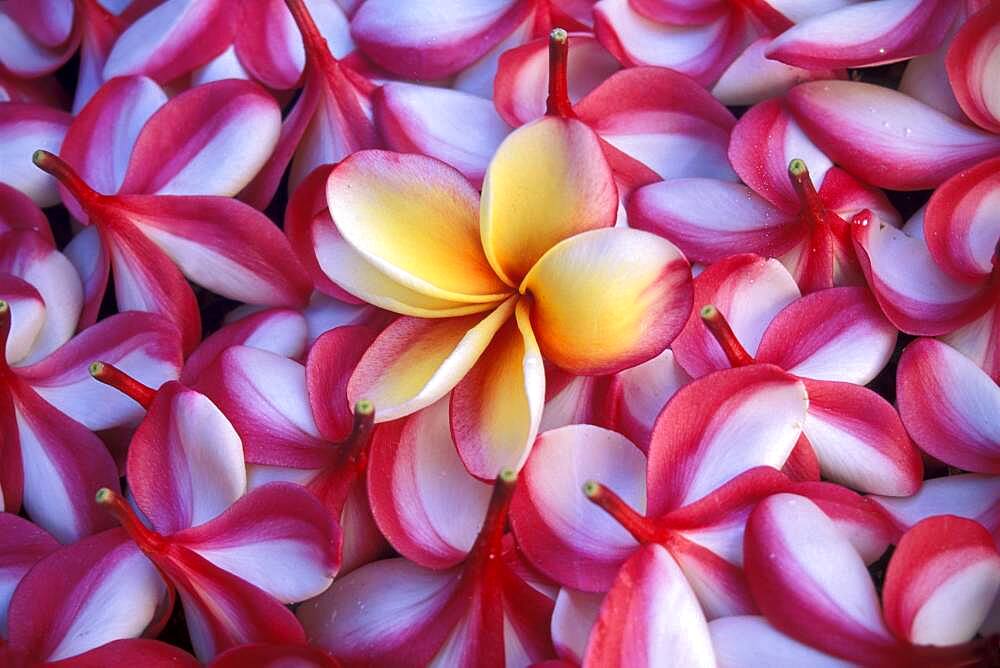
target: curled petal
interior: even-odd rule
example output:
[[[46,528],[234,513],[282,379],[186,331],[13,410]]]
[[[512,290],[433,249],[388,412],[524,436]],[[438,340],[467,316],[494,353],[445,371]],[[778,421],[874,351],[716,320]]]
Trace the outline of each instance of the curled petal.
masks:
[[[901,416],[907,429],[921,448],[942,461],[969,471],[994,474],[1000,472],[1000,428],[995,417],[1000,408],[1000,387],[970,360],[945,344],[929,339],[921,339],[907,347],[900,360],[897,375],[897,397]]]
[[[121,193],[234,196],[253,178],[269,157],[277,141],[281,123],[280,109],[272,97],[257,84],[235,79],[227,79],[195,87],[173,98],[149,118],[136,139],[120,189]],[[255,141],[245,141],[251,134]]]
[[[506,289],[489,266],[479,238],[476,192],[460,173],[441,162],[427,157],[378,151],[364,151],[353,155],[334,168],[327,183],[327,195],[333,220],[341,235],[365,260],[394,281],[419,294],[439,300],[467,303],[486,303],[501,299]]]
[[[398,152],[420,153],[440,160],[456,168],[475,185],[482,184],[487,167],[497,148],[511,129],[497,114],[492,102],[477,96],[455,90],[398,82],[390,82],[378,89],[373,98],[376,123],[389,148]]]
[[[968,19],[951,44],[946,57],[947,73],[957,100],[968,117],[983,128],[995,133],[1000,133],[1000,89],[996,83],[998,76],[998,51],[1000,43],[1000,8],[994,5],[988,5]]]
[[[74,53],[79,43],[77,39],[68,39],[61,45],[50,47],[36,41],[32,37],[9,13],[5,5],[5,11],[0,14],[0,65],[15,76],[30,79],[52,73],[65,63]],[[37,4],[26,0],[21,4],[30,5]]]
[[[4,11],[29,33],[33,39],[48,47],[56,47],[64,43],[70,36],[73,27],[74,15],[74,4],[68,0],[14,0],[5,6]]]
[[[40,206],[45,207],[58,203],[59,197],[55,179],[33,166],[32,159],[34,151],[42,149],[57,153],[72,119],[67,113],[37,104],[8,102],[0,106],[0,181],[19,190]]]
[[[620,566],[637,547],[635,539],[604,511],[589,501],[582,492],[583,484],[590,480],[599,481],[642,514],[645,507],[644,457],[641,451],[619,434],[589,425],[572,425],[540,434],[525,468],[511,507],[511,522],[519,545],[532,564],[561,584],[585,591],[600,592],[610,587]]]
[[[527,18],[533,7],[532,3],[525,0],[476,0],[472,2],[456,0],[447,1],[425,0],[400,4],[392,0],[370,0],[362,5],[352,18],[351,33],[360,48],[381,67],[407,78],[426,80],[440,79],[457,73],[482,57]]]
[[[923,239],[913,237],[893,227],[879,223],[877,219],[867,219],[854,225],[853,240],[859,262],[869,284],[885,315],[896,327],[907,333],[926,336],[945,334],[973,320],[988,308],[988,297],[982,285],[959,281],[948,275],[934,262]]]
[[[115,389],[96,382],[89,373],[90,364],[98,361],[112,364],[145,385],[155,388],[179,375],[181,364],[181,352],[178,334],[171,324],[157,315],[135,312],[128,312],[112,316],[90,327],[42,361],[21,370],[22,377],[42,397],[65,414],[92,430],[106,429],[136,422],[145,414],[141,406]]]
[[[750,516],[746,529],[744,567],[754,598],[771,624],[791,637],[826,653],[860,663],[879,663],[889,660],[897,643],[883,622],[877,594],[864,562],[847,539],[814,503],[800,496],[779,493],[761,502]]]
[[[132,74],[143,74],[164,83],[188,73],[224,51],[232,39],[235,23],[235,13],[232,8],[220,0],[168,0],[142,16],[121,35],[112,49],[104,68],[105,79]]]
[[[944,40],[959,10],[959,4],[942,0],[875,0],[875,1],[846,6],[802,21],[775,38],[767,52],[769,57],[789,64],[812,69],[860,67],[884,64],[931,52]]]
[[[919,489],[923,471],[920,458],[892,406],[876,393],[852,383],[804,380],[810,399],[809,412],[803,431],[819,460],[825,478],[864,492],[902,496],[910,495]]]
[[[713,373],[680,389],[658,418],[651,439],[647,477],[650,515],[659,515],[701,499],[728,481],[757,466],[769,466],[778,469],[784,464],[799,438],[809,402],[804,384],[772,365],[752,365]]]
[[[448,414],[449,402],[443,399],[405,419],[379,427],[374,437],[368,471],[368,490],[375,519],[387,539],[405,557],[422,566],[439,570],[455,566],[464,559],[478,535],[491,493],[490,486],[473,478],[464,468],[451,437]],[[455,512],[460,505],[463,511]]]
[[[759,361],[777,365],[796,375],[812,379],[838,381],[864,385],[872,381],[888,362],[895,348],[897,331],[885,318],[869,292],[865,288],[841,287],[819,291],[806,296],[785,307],[773,320],[762,337],[756,356]]]
[[[796,216],[779,210],[744,185],[709,178],[677,178],[651,184],[637,190],[628,201],[627,209],[630,226],[659,234],[676,244],[692,261],[717,262],[737,253],[750,252],[772,257],[781,255],[802,239],[805,231],[798,223]]]
[[[547,117],[514,131],[501,144],[491,162],[484,181],[480,212],[482,245],[492,267],[502,279],[512,286],[517,286],[542,256],[557,243],[584,231],[610,227],[614,224],[618,203],[617,188],[595,133],[579,120]]]
[[[579,234],[557,244],[543,256],[524,279],[520,290],[532,299],[531,324],[544,357],[571,373],[592,375],[611,373],[646,361],[661,353],[679,333],[691,308],[692,294],[689,264],[677,248],[661,238],[639,230],[603,229]]]
[[[514,318],[507,321],[494,337],[489,346],[466,376],[454,389],[451,401],[451,428],[459,454],[469,472],[483,480],[492,480],[504,467],[519,471],[528,456],[539,429],[545,398],[545,367],[529,319],[527,302],[520,300],[517,305]]]
[[[272,483],[253,490],[212,520],[174,534],[170,540],[184,546],[221,568],[256,586],[284,603],[298,602],[318,595],[330,585],[339,565],[337,550],[340,540],[340,526],[332,520],[324,507],[300,486],[289,483]]]
[[[153,565],[120,529],[114,529],[89,537],[53,553],[38,563],[22,582],[11,601],[9,642],[44,661],[55,661],[78,655],[115,640],[138,637],[154,623],[167,594],[167,587]]]
[[[960,280],[971,281],[984,280],[994,269],[994,260],[1000,236],[1000,223],[995,214],[996,202],[1000,201],[1000,157],[981,163],[952,177],[936,190],[929,201],[924,216],[924,234],[928,249],[936,262],[945,272]]]
[[[651,67],[632,67],[613,74],[578,103],[575,110],[579,118],[590,125],[607,143],[651,169],[661,178],[702,177],[734,180],[734,175],[726,156],[726,149],[735,120],[731,113],[692,79],[670,69]]]
[[[680,567],[667,550],[657,544],[641,547],[624,565],[603,603],[600,615],[592,631],[583,666],[649,666],[680,665],[710,668],[716,665],[706,621],[697,599]]]
[[[348,397],[352,405],[362,399],[371,400],[377,408],[376,421],[382,422],[405,416],[433,403],[453,389],[469,371],[486,349],[493,337],[513,314],[516,300],[511,298],[484,317],[476,315],[439,319],[402,317],[387,327],[361,358],[348,384]]]
[[[952,516],[941,516],[924,520],[908,531],[899,542],[886,574],[883,596],[886,623],[899,636],[917,645],[954,645],[969,641],[975,635],[986,618],[1000,588],[1000,557],[992,537],[982,526],[971,520]]]
[[[1000,138],[956,121],[948,116],[897,91],[867,83],[840,81],[822,81],[802,84],[791,90],[786,99],[793,114],[808,136],[835,162],[863,180],[877,186],[898,190],[916,190],[937,186],[955,173],[1000,152]]]
[[[246,474],[240,438],[228,420],[206,396],[175,383],[168,383],[160,389],[130,444],[127,466],[128,479],[138,506],[159,532],[168,534],[201,524],[219,515],[246,491]]]
[[[688,75],[706,87],[717,80],[741,49],[746,28],[746,20],[743,12],[729,12],[707,23],[689,26],[673,25],[651,21],[632,9],[629,0],[602,0],[595,4],[595,33],[603,45],[619,60],[627,65],[653,65],[673,69]]]

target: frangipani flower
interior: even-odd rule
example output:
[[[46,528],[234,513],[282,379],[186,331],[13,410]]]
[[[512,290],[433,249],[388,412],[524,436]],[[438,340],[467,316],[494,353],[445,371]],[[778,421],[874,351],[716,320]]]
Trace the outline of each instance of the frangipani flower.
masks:
[[[545,394],[545,360],[574,374],[608,375],[661,354],[676,334],[691,308],[690,271],[687,261],[670,242],[641,231],[613,228],[618,206],[617,189],[596,135],[580,121],[559,116],[557,97],[550,116],[516,130],[504,141],[489,167],[482,198],[456,170],[431,158],[378,151],[359,151],[331,171],[326,187],[333,225],[317,223],[310,230],[317,265],[344,290],[374,304],[404,315],[388,326],[362,358],[347,388],[352,403],[365,397],[378,407],[377,421],[390,421],[422,409],[452,391],[452,427],[462,460],[475,476],[490,480],[501,467],[519,468],[525,461],[541,418]]]
[[[94,321],[113,266],[118,308],[157,312],[170,320],[182,331],[185,351],[191,352],[200,337],[200,315],[187,278],[224,296],[255,304],[278,306],[305,305],[310,282],[296,262],[284,236],[263,214],[240,202],[218,195],[233,195],[243,188],[269,156],[280,129],[280,113],[273,99],[256,84],[235,80],[220,81],[191,89],[167,102],[165,94],[152,80],[137,77],[116,79],[106,83],[75,119],[61,151],[63,158],[39,150],[35,163],[58,176],[66,190],[64,201],[80,220],[90,225],[75,238],[68,250],[84,278],[86,301],[84,322]],[[183,145],[184,150],[175,154],[165,147]],[[243,140],[252,131],[257,141]]]
[[[631,226],[660,234],[678,245],[692,261],[716,262],[736,253],[750,252],[781,259],[804,293],[838,285],[864,284],[854,250],[848,221],[862,209],[875,210],[887,224],[899,225],[898,215],[881,192],[864,185],[846,172],[833,166],[829,158],[805,137],[783,101],[775,99],[758,104],[743,115],[734,128],[728,150],[729,161],[746,186],[720,180],[702,178],[672,179],[641,188],[631,195],[627,208]]]
[[[805,83],[791,90],[787,97],[789,108],[804,131],[832,160],[856,176],[873,185],[900,190],[918,190],[937,186],[952,176],[986,159],[1000,155],[1000,115],[995,100],[1000,27],[1000,8],[993,2],[968,19],[949,47],[947,58],[947,74],[956,98],[966,116],[976,126],[971,126],[901,92],[867,83],[833,81]]]
[[[695,299],[702,311],[694,313],[673,347],[679,364],[694,377],[722,368],[772,364],[801,378],[811,401],[799,448],[812,450],[825,478],[860,491],[901,496],[916,492],[922,477],[922,463],[894,408],[878,394],[864,387],[884,368],[894,349],[897,333],[865,288],[845,287],[822,290],[800,298],[790,275],[775,261],[742,254],[712,265],[695,279]]]
[[[889,563],[880,602],[864,562],[849,541],[814,503],[798,495],[780,494],[761,502],[751,515],[746,528],[744,565],[750,587],[765,617],[730,617],[709,623],[718,665],[727,668],[769,665],[824,666],[861,665],[886,668],[903,665],[942,666],[980,665],[995,654],[996,638],[973,639],[1000,588],[1000,557],[990,535],[976,522],[951,516],[928,519],[903,536]]]
[[[95,377],[118,388],[149,410],[130,442],[126,471],[136,509],[112,490],[100,489],[96,498],[123,526],[92,537],[109,545],[102,553],[116,552],[123,563],[114,566],[140,581],[129,595],[156,607],[162,605],[163,593],[179,593],[196,655],[203,661],[228,648],[247,643],[299,644],[305,640],[302,630],[290,611],[281,604],[309,599],[326,589],[339,567],[340,526],[311,494],[298,485],[277,482],[249,491],[241,441],[229,421],[205,395],[172,381],[153,391],[110,366],[97,362],[91,369]],[[152,613],[136,616],[123,638],[139,634],[151,618]],[[153,575],[140,578],[136,573],[145,570]]]
[[[263,39],[253,39],[253,33],[239,42],[237,52],[253,73],[269,86],[281,89],[293,87],[301,77],[302,91],[284,122],[273,154],[254,181],[248,185],[240,197],[261,209],[272,199],[289,162],[292,166],[288,188],[294,191],[303,178],[321,165],[339,162],[358,150],[376,148],[382,145],[372,119],[371,96],[377,85],[371,81],[374,69],[353,51],[354,45],[348,33],[347,21],[340,9],[332,0],[308,3],[303,0],[287,0],[287,10],[273,0],[247,3],[244,17],[258,26],[270,25]],[[298,39],[279,33],[279,26],[285,31],[289,30],[288,20],[293,17],[299,33]],[[301,57],[296,48],[300,45],[304,52]],[[304,59],[304,65],[297,64],[300,57]]]
[[[461,467],[453,448],[439,448],[440,457],[452,460],[445,478],[451,480],[451,472],[465,477],[455,498],[468,505],[459,524],[454,522],[454,508],[434,504],[433,529],[444,532],[461,545],[444,556],[427,550],[437,545],[409,541],[400,544],[405,553],[438,561],[432,569],[403,558],[376,561],[337,580],[327,592],[299,607],[298,614],[312,643],[330,651],[347,665],[427,665],[435,662],[449,666],[525,666],[554,656],[548,630],[553,605],[552,596],[538,587],[524,571],[509,535],[503,532],[517,476],[510,468],[502,471],[493,487],[472,478]],[[408,538],[430,537],[417,518],[412,516],[403,521],[421,532]],[[412,458],[402,476],[411,476],[421,468]],[[442,479],[440,492],[452,491]]]

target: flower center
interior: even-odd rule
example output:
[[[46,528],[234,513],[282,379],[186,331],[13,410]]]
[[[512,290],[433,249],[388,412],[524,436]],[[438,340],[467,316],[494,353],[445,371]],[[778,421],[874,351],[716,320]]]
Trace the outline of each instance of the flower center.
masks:
[[[730,364],[734,367],[746,366],[755,363],[754,359],[746,350],[739,341],[728,322],[719,310],[713,305],[709,304],[702,307],[699,313],[703,323],[719,344]]]

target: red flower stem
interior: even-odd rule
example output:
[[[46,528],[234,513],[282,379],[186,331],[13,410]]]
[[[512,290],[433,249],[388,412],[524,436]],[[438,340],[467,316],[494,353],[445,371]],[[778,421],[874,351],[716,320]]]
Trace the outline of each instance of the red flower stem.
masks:
[[[549,38],[549,74],[548,95],[546,103],[546,115],[565,118],[575,118],[568,92],[568,33],[563,29],[557,28],[551,31]]]
[[[131,398],[148,410],[156,395],[156,391],[133,378],[116,367],[108,363],[98,361],[91,364],[89,368],[91,376],[97,380],[118,390]]]
[[[639,542],[644,544],[654,542],[659,542],[662,537],[650,519],[640,514],[623,500],[615,493],[600,483],[593,481],[588,481],[583,488],[583,492],[590,501],[604,510],[632,535]]]
[[[755,362],[754,358],[748,353],[739,341],[728,322],[719,310],[713,305],[705,305],[700,311],[700,316],[706,327],[720,345],[728,360],[733,367],[746,366]]]
[[[71,192],[74,197],[84,206],[105,197],[92,189],[69,164],[59,157],[45,150],[37,150],[33,155],[33,161],[36,166],[54,177]]]
[[[502,539],[506,526],[509,508],[516,486],[517,474],[513,469],[505,468],[498,474],[483,524],[475,543],[469,553],[467,563],[481,563],[485,560],[498,561],[502,547]]]
[[[133,509],[121,495],[108,488],[100,488],[95,497],[95,502],[104,507],[115,517],[126,532],[144,552],[155,551],[161,551],[165,545],[165,541],[161,535],[146,527],[138,517]]]

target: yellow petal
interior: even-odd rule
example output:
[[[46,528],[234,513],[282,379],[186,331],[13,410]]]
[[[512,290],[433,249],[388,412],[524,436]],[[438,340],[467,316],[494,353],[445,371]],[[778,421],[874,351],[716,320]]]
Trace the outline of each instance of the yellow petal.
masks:
[[[482,243],[493,269],[512,286],[516,286],[540,257],[558,242],[583,231],[612,226],[615,221],[618,204],[617,188],[596,134],[578,120],[547,117],[520,128],[509,135],[497,150],[485,177],[481,205],[481,227]]]
[[[486,316],[472,315],[441,319],[401,317],[383,331],[364,354],[354,371],[348,385],[348,397],[352,405],[364,398],[374,403],[377,422],[384,422],[406,416],[433,403],[452,390],[473,366],[500,328],[513,314],[518,297],[511,297]]]
[[[485,257],[478,234],[478,194],[459,172],[439,161],[424,156],[369,150],[355,153],[334,168],[327,182],[327,199],[333,220],[345,240],[380,271],[412,291],[437,299],[470,303],[484,303],[504,298],[510,291],[494,273]]]
[[[667,240],[649,233],[625,228],[614,228],[586,232],[563,241],[543,256],[524,279],[520,290],[533,298],[531,322],[542,352],[546,359],[573,373],[589,375],[608,374],[642,363],[663,351],[682,329],[692,307],[693,295],[690,266],[679,250]]]
[[[526,460],[537,434],[545,401],[545,371],[541,354],[531,329],[527,300],[521,300],[516,307],[516,319],[510,320],[501,328],[475,366],[456,387],[452,395],[451,412],[452,431],[458,451],[470,473],[484,480],[492,480],[506,466],[518,471]]]

